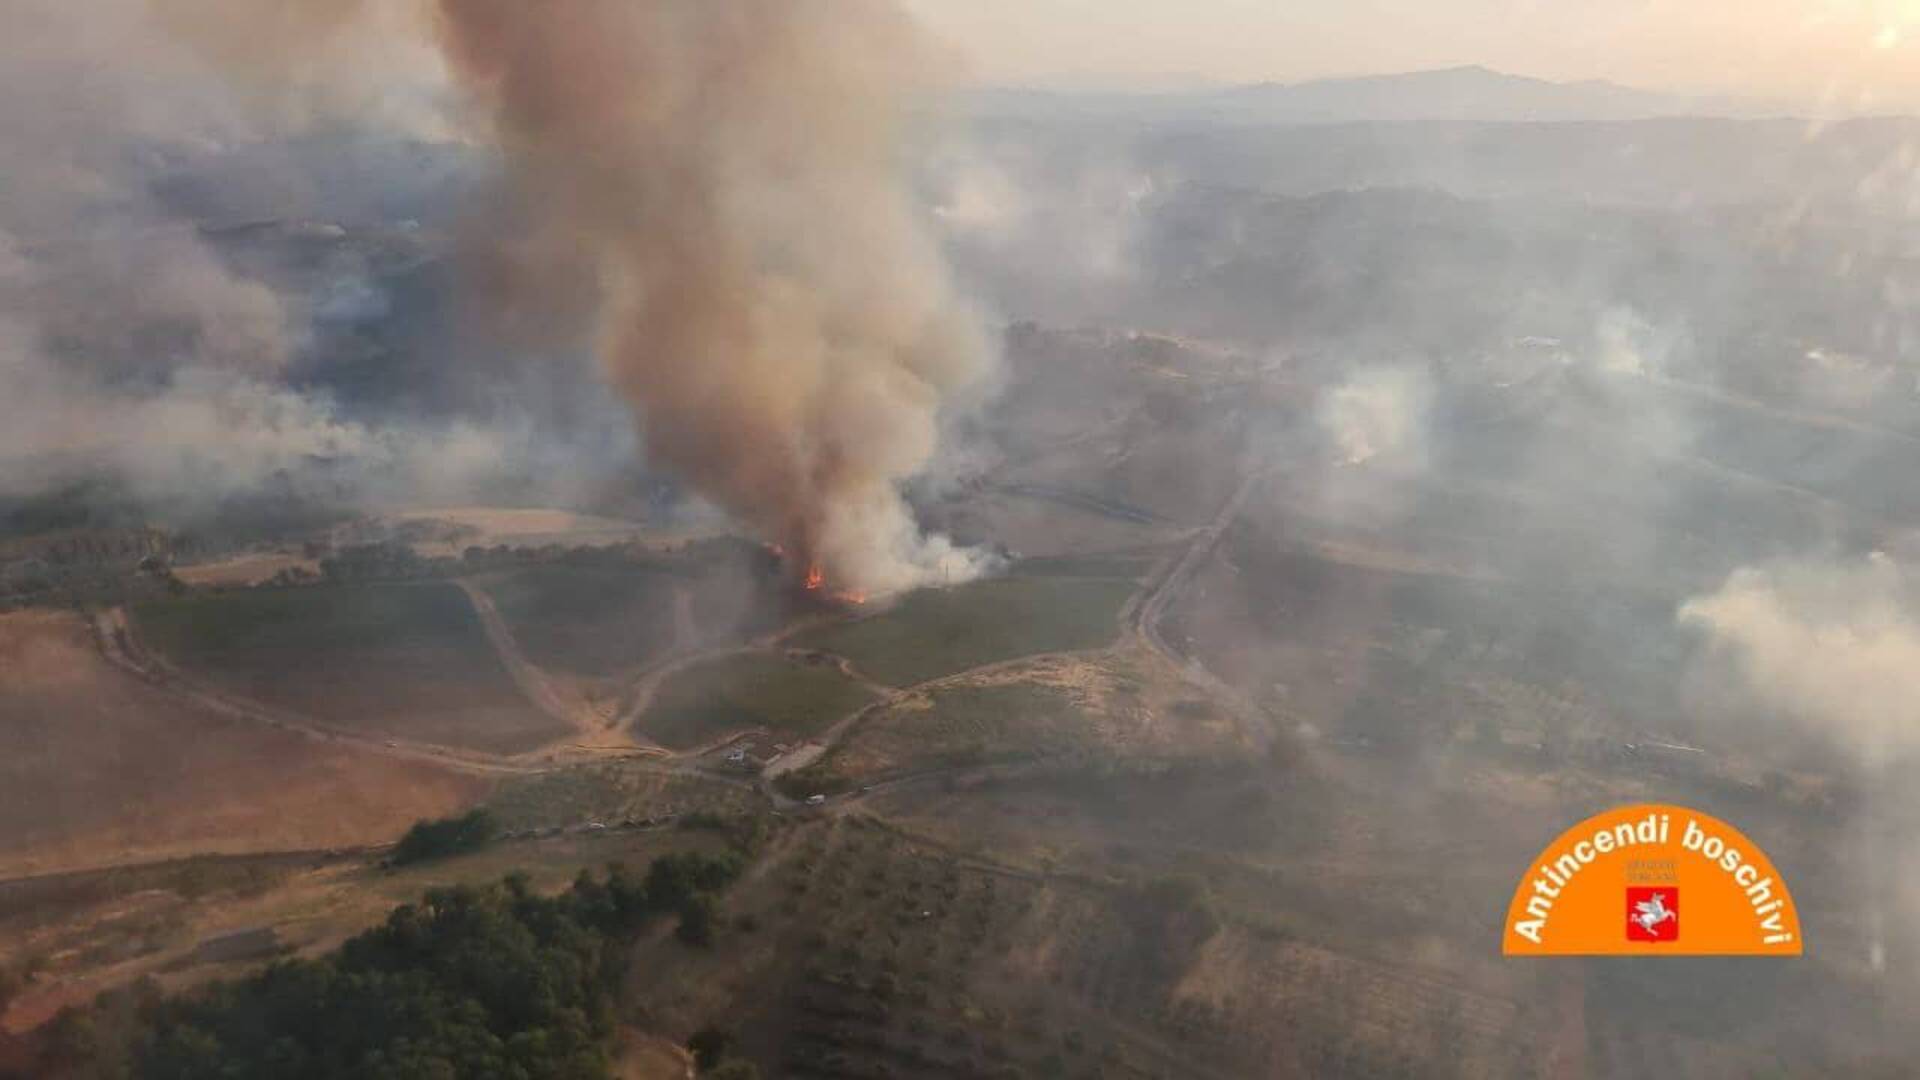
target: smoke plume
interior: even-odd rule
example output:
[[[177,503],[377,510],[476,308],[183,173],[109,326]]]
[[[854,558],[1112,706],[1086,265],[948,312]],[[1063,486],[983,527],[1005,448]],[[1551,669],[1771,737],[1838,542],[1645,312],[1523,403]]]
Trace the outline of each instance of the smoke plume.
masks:
[[[1679,611],[1681,622],[1704,629],[1716,645],[1732,654],[1754,695],[1829,736],[1870,764],[1920,748],[1920,727],[1914,724],[1913,702],[1920,697],[1920,621],[1913,616],[1912,589],[1902,568],[1888,556],[1876,553],[1860,564],[1797,563],[1738,569],[1716,592],[1691,599]]]
[[[111,0],[80,12],[42,0],[22,0],[32,45],[0,46],[16,102],[54,97],[56,107],[7,109],[9,192],[0,200],[0,331],[10,346],[0,383],[42,403],[0,448],[54,470],[62,460],[143,459],[149,432],[165,447],[194,448],[238,411],[259,420],[264,462],[412,454],[287,387],[299,305],[231,269],[148,194],[137,160],[146,147],[219,146],[346,122],[414,132],[416,112],[462,128],[502,165],[506,194],[487,199],[480,246],[504,253],[500,309],[590,318],[604,376],[636,412],[650,463],[678,472],[703,494],[840,586],[883,591],[969,572],[976,556],[921,533],[899,490],[929,463],[954,396],[982,385],[992,358],[971,311],[959,300],[906,182],[905,120],[942,60],[892,0],[579,0],[556,6],[509,0],[303,0],[265,5],[224,0]],[[181,476],[199,469],[194,454],[175,454]],[[546,344],[567,348],[571,324]]]
[[[1343,383],[1327,392],[1320,405],[1318,419],[1344,464],[1361,464],[1382,456],[1402,466],[1423,454],[1427,417],[1433,394],[1431,380],[1424,370],[1412,367],[1362,369],[1351,374]]]
[[[944,403],[988,372],[988,351],[907,196],[901,157],[904,113],[936,59],[900,10],[884,0],[753,0],[724,4],[661,0],[578,0],[559,9],[512,0],[440,0],[440,31],[452,75],[482,110],[506,159],[532,251],[572,253],[598,294],[599,347],[607,375],[636,409],[650,456],[838,584],[886,591],[970,568],[971,556],[919,532],[898,487],[927,464],[936,448]]]
[[[209,450],[196,470],[217,484],[254,461],[205,443],[209,428],[241,445],[279,445],[298,455],[338,434],[333,425],[309,412],[274,407],[267,386],[287,359],[285,312],[274,292],[230,273],[203,245],[194,229],[171,219],[148,198],[138,174],[142,152],[184,141],[217,140],[228,128],[221,98],[178,52],[158,46],[137,5],[121,0],[80,7],[26,0],[7,6],[12,33],[0,47],[0,92],[10,104],[0,112],[0,266],[0,398],[6,402],[6,422],[0,425],[1,493],[119,457],[152,471],[189,471],[176,451]]]

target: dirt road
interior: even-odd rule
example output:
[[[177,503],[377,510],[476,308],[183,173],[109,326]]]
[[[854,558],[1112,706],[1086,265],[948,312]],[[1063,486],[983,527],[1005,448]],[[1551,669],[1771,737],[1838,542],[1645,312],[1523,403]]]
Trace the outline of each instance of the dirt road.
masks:
[[[1268,474],[1266,469],[1252,469],[1232,496],[1208,524],[1192,533],[1181,550],[1169,557],[1163,570],[1149,577],[1142,589],[1122,609],[1120,620],[1123,637],[1137,637],[1173,662],[1190,684],[1226,709],[1251,745],[1266,747],[1274,737],[1271,720],[1248,699],[1163,640],[1156,626],[1169,606],[1213,556],[1220,541],[1256,487]],[[1104,654],[1118,646],[1103,649],[1022,656],[944,675],[908,687],[882,687],[884,695],[835,722],[815,738],[772,763],[761,776],[760,790],[776,807],[784,809],[800,805],[774,788],[771,781],[783,774],[807,767],[825,755],[862,721],[916,694],[1010,667],[1033,663],[1051,656]],[[925,775],[897,778],[883,786],[896,786],[929,778]],[[957,775],[980,770],[966,767],[938,771],[938,775]],[[832,800],[840,804],[868,793],[862,792]],[[868,791],[879,791],[883,785],[876,785]]]
[[[628,733],[650,707],[660,687],[675,674],[695,665],[724,658],[774,649],[787,639],[832,620],[830,616],[809,616],[749,641],[739,641],[702,648],[686,644],[642,671],[628,687],[626,703],[619,711],[612,725]],[[834,660],[853,677],[862,682],[870,681],[864,676],[854,674],[849,661],[835,655]]]
[[[123,608],[114,608],[93,616],[92,625],[101,654],[109,663],[176,698],[222,716],[290,731],[314,740],[343,745],[392,758],[432,764],[465,772],[492,775],[522,775],[546,771],[553,766],[537,766],[506,758],[332,728],[291,713],[252,702],[199,683],[142,647]]]
[[[543,713],[587,736],[592,736],[597,746],[607,737],[606,723],[584,700],[556,684],[545,671],[530,661],[498,611],[494,601],[478,585],[467,579],[453,579],[467,597],[494,652],[523,696]]]
[[[1243,482],[1211,522],[1196,532],[1181,552],[1173,556],[1166,571],[1151,581],[1144,592],[1122,614],[1130,632],[1176,664],[1186,680],[1226,708],[1239,724],[1244,737],[1260,747],[1269,744],[1275,736],[1271,720],[1246,697],[1206,670],[1201,664],[1164,640],[1158,626],[1167,609],[1213,556],[1224,534],[1239,514],[1254,488],[1267,477],[1269,470],[1260,467],[1249,471]]]
[[[725,779],[698,767],[702,749],[678,754],[635,737],[632,730],[667,679],[697,663],[769,649],[828,618],[804,619],[753,641],[708,648],[686,647],[642,672],[629,688],[627,700],[610,724],[528,659],[489,596],[471,581],[455,579],[481,622],[488,641],[518,688],[531,703],[585,737],[581,743],[508,757],[407,742],[335,729],[292,714],[238,698],[199,683],[140,648],[122,608],[95,617],[95,633],[107,660],[143,679],[216,712],[393,757],[485,774],[524,775],[551,771],[594,756],[656,757],[661,770]],[[1190,683],[1228,709],[1250,741],[1260,746],[1273,737],[1270,722],[1251,702],[1161,638],[1157,623],[1213,555],[1225,533],[1267,471],[1251,470],[1213,520],[1193,533],[1160,573],[1151,576],[1121,612],[1121,630],[1172,660]],[[854,670],[845,658],[821,653],[881,696],[830,725],[819,736],[773,764],[754,786],[778,809],[795,804],[772,787],[771,780],[819,760],[865,719],[913,694],[1010,665],[1031,663],[1040,657],[1026,656],[953,673],[907,688],[878,684]]]

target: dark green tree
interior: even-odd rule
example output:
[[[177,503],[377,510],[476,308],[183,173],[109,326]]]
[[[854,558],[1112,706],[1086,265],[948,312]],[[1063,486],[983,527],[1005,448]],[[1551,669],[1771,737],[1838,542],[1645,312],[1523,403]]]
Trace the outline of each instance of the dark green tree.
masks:
[[[717,1068],[732,1044],[732,1036],[714,1025],[708,1025],[695,1032],[688,1039],[687,1048],[694,1056],[696,1067],[704,1072]]]
[[[86,1077],[174,1080],[257,1076],[288,1080],[456,1078],[470,1076],[591,1080],[608,1075],[627,945],[650,919],[676,910],[713,909],[708,891],[730,882],[737,864],[696,855],[649,868],[680,904],[661,905],[622,868],[611,867],[604,878],[583,875],[556,897],[536,894],[523,874],[489,887],[459,886],[429,890],[418,902],[396,907],[381,926],[353,938],[328,957],[280,962],[252,977],[168,998],[150,981],[104,995],[89,1008],[69,1010],[52,1025],[45,1073]]]
[[[395,865],[404,865],[477,850],[486,846],[498,836],[498,823],[484,807],[456,817],[418,822],[410,828],[395,847],[392,859]]]

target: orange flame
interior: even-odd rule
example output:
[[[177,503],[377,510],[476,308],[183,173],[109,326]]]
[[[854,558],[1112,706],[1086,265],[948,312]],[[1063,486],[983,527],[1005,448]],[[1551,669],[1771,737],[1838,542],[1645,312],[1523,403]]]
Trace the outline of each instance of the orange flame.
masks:
[[[804,580],[804,588],[810,591],[816,591],[822,588],[825,580],[823,568],[819,564],[814,564],[809,567]]]

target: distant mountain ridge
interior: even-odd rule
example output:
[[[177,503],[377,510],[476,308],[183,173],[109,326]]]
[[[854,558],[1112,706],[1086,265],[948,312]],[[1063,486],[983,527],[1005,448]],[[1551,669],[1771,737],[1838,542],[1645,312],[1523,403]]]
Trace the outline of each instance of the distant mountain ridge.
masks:
[[[979,92],[976,103],[984,112],[1075,113],[1092,117],[1123,114],[1149,119],[1274,124],[1615,121],[1683,116],[1740,117],[1782,114],[1783,110],[1768,103],[1721,97],[1701,97],[1641,90],[1602,80],[1562,82],[1509,74],[1476,65],[1394,74],[1330,78],[1290,83],[1263,83],[1166,93],[1082,92],[1034,89],[996,89]]]
[[[1393,75],[1340,78],[1288,84],[1257,84],[1216,93],[1215,100],[1230,107],[1257,110],[1273,120],[1289,119],[1304,122],[1447,120],[1574,120],[1625,119],[1683,114],[1702,104],[1695,99],[1634,89],[1602,80],[1564,83],[1502,73],[1478,65]]]

